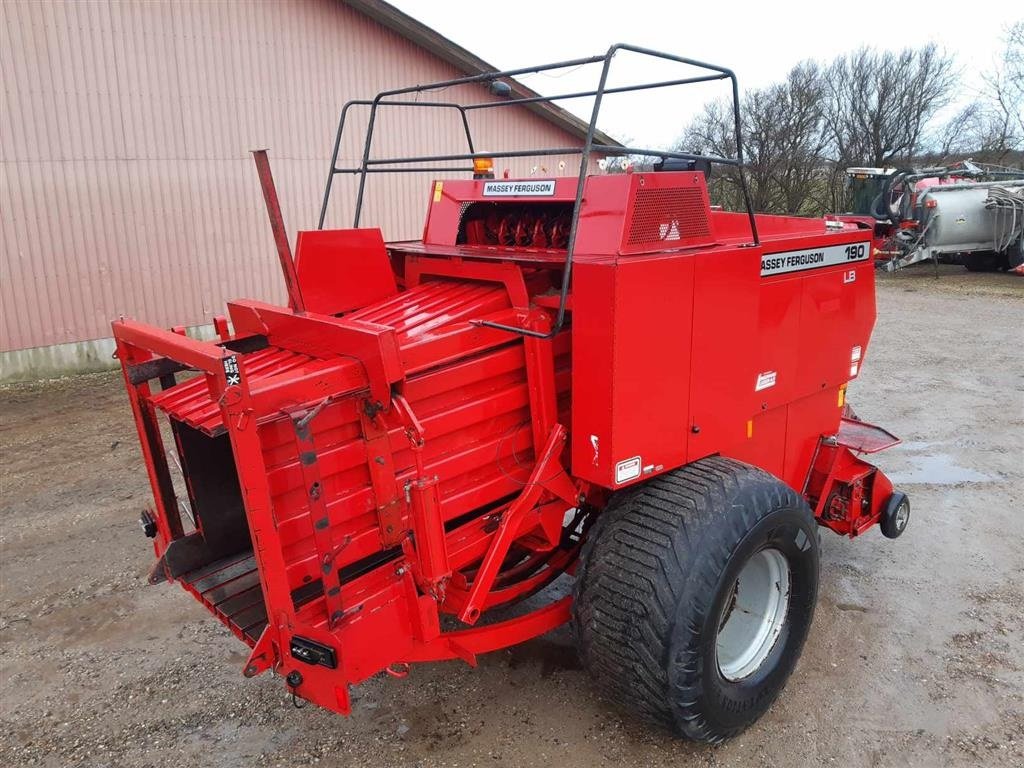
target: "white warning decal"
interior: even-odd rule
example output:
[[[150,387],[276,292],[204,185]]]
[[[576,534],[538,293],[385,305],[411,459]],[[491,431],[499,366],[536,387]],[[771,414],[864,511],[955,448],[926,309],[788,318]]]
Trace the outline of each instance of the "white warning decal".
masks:
[[[615,483],[620,484],[639,477],[641,473],[642,461],[641,456],[637,456],[618,462],[615,467]]]
[[[844,245],[839,245],[778,253],[764,254],[761,261],[761,277],[770,276],[798,271],[838,265],[868,260],[871,251],[869,242]]]
[[[776,385],[777,373],[776,371],[768,371],[758,374],[755,386],[755,392],[770,388]]]
[[[241,373],[239,369],[236,356],[233,355],[222,359],[222,364],[225,375],[227,386],[238,386],[241,382]]]

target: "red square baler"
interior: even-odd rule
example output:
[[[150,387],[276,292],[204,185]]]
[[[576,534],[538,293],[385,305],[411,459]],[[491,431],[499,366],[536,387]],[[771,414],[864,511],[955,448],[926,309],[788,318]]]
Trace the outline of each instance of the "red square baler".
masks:
[[[290,298],[288,307],[247,300],[231,301],[212,342],[122,319],[112,325],[155,499],[142,521],[157,554],[152,581],[177,580],[252,649],[244,673],[278,672],[294,695],[347,714],[350,686],[382,672],[404,677],[415,662],[457,658],[474,665],[479,654],[522,642],[571,621],[583,660],[604,692],[684,736],[716,742],[738,732],[762,713],[785,684],[808,632],[817,592],[819,525],[854,538],[877,524],[895,538],[908,522],[908,500],[863,456],[896,442],[886,431],[855,419],[844,398],[865,359],[876,311],[870,232],[851,223],[717,210],[708,203],[706,164],[723,163],[743,186],[742,154],[732,160],[670,152],[594,146],[595,125],[612,56],[621,51],[659,56],[711,72],[699,79],[734,79],[728,69],[619,45],[604,56],[529,69],[603,65],[578,177],[494,178],[487,160],[523,152],[456,155],[378,160],[371,157],[372,118],[359,168],[330,170],[360,174],[357,222],[367,173],[473,159],[474,179],[433,181],[422,240],[385,244],[378,229],[301,231],[293,260],[264,154],[256,154]],[[672,170],[611,174],[589,173],[592,152],[659,155]],[[474,107],[402,100],[405,93],[520,75],[522,70],[386,92],[364,106]],[[514,92],[507,104],[538,99]]]

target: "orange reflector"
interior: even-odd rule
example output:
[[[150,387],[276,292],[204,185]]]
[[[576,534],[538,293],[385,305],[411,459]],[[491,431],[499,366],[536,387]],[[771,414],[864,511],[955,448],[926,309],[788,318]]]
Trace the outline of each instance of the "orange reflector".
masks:
[[[753,431],[753,421],[748,419],[747,426],[747,437],[752,439]]]

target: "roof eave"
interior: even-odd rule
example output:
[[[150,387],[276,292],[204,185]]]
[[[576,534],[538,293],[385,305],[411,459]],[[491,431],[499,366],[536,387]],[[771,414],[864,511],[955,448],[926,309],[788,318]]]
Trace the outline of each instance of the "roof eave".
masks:
[[[452,65],[465,74],[472,75],[498,71],[494,66],[445,37],[433,29],[382,0],[342,0],[345,4],[405,38]],[[551,102],[534,102],[521,106],[583,140],[587,135],[588,123]],[[540,95],[513,78],[505,78],[511,86],[514,98],[532,98]],[[599,130],[595,130],[594,136],[595,150],[600,150],[601,146],[612,148],[622,148],[622,144]]]

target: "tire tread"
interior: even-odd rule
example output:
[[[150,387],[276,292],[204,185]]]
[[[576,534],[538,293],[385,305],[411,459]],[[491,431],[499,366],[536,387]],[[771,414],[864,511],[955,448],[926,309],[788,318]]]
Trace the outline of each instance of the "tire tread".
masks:
[[[702,561],[728,562],[733,546],[766,512],[785,504],[807,506],[798,494],[764,471],[728,458],[710,457],[659,476],[614,496],[598,519],[585,542],[576,579],[573,623],[584,664],[591,672],[601,693],[614,700],[627,703],[643,718],[693,739],[715,742],[734,734],[713,730],[696,707],[699,661],[693,651],[670,660],[678,605],[682,599],[713,599],[719,567],[702,567]],[[695,634],[701,627],[692,625],[684,630]],[[675,669],[674,682],[670,684],[669,667]]]

